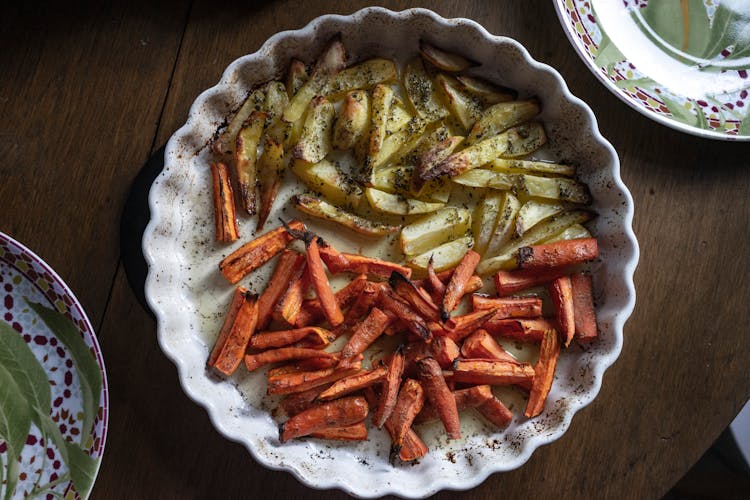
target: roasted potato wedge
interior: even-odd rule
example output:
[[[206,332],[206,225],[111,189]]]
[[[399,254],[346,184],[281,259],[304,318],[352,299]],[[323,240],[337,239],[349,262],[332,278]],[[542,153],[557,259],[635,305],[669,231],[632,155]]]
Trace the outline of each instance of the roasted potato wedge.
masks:
[[[288,104],[289,100],[285,85],[278,81],[268,83],[267,87],[263,109],[268,115],[268,119],[272,120],[280,116]]]
[[[448,111],[440,102],[435,90],[432,79],[425,69],[421,59],[415,58],[407,62],[403,71],[403,85],[409,102],[418,116],[429,121],[439,120],[448,116]]]
[[[394,97],[389,113],[387,122],[386,135],[390,135],[397,132],[405,127],[410,122],[413,117],[406,108],[403,102],[398,97]]]
[[[520,208],[520,203],[517,197],[509,191],[505,191],[501,193],[501,202],[495,226],[486,252],[490,255],[496,255],[500,248],[504,247],[515,234],[516,221]]]
[[[297,59],[292,59],[287,75],[286,86],[289,99],[293,98],[295,94],[297,94],[301,87],[305,84],[309,77],[307,66],[301,61]]]
[[[425,173],[429,171],[452,154],[455,150],[463,141],[465,137],[457,136],[449,136],[442,140],[429,144],[425,144],[425,147],[421,148],[421,154],[418,156],[411,182],[411,190],[416,193],[421,193],[426,185],[437,180],[429,181],[425,181],[424,177]]]
[[[571,177],[575,175],[576,171],[574,166],[544,161],[535,161],[511,159],[501,158],[497,158],[487,165],[492,171],[511,173],[531,173],[552,174]]]
[[[461,84],[463,89],[481,100],[487,106],[502,102],[514,100],[517,98],[517,93],[513,90],[495,85],[482,79],[466,75],[457,75],[456,78]]]
[[[452,115],[456,117],[463,128],[468,131],[479,120],[482,115],[482,102],[477,98],[461,89],[458,81],[454,78],[444,74],[438,74],[435,78],[435,83],[437,87],[442,93],[443,99]]]
[[[470,170],[456,176],[450,178],[452,182],[466,186],[481,188],[492,187],[495,189],[510,189],[514,186],[516,181],[514,175],[502,173],[480,168]]]
[[[358,207],[363,194],[361,189],[357,184],[352,182],[329,160],[324,159],[317,163],[313,164],[298,160],[292,163],[292,171],[313,191],[322,195],[329,201],[336,205],[354,208]]]
[[[329,99],[334,100],[342,96],[351,90],[362,89],[370,89],[376,85],[382,83],[392,82],[398,80],[398,73],[395,65],[393,61],[387,59],[377,58],[373,58],[339,72],[330,78],[323,92]]]
[[[566,229],[562,232],[548,239],[543,241],[543,243],[551,243],[557,241],[578,239],[587,238],[591,238],[592,236],[591,232],[581,224],[574,224]]]
[[[459,55],[441,50],[426,42],[420,40],[420,53],[424,59],[428,61],[440,70],[451,72],[460,72],[478,64]]]
[[[401,195],[389,193],[372,188],[366,188],[365,194],[372,208],[379,212],[397,215],[412,215],[429,213],[443,207],[445,203],[429,202],[407,198]]]
[[[412,177],[413,168],[405,165],[396,165],[387,167],[374,171],[371,177],[371,187],[391,193],[398,193],[403,195],[425,200],[446,203],[450,196],[451,188],[451,184],[442,179],[437,179],[426,184],[418,194],[410,189],[410,181]]]
[[[234,151],[237,136],[246,121],[254,111],[261,111],[266,99],[264,87],[260,87],[253,90],[243,102],[240,107],[229,122],[226,128],[221,132],[212,145],[213,152],[221,155],[226,154],[231,155]]]
[[[380,164],[379,157],[386,135],[388,119],[395,94],[393,89],[389,86],[377,84],[372,92],[372,98],[369,134],[369,141],[365,163],[366,168],[372,169],[373,165]]]
[[[534,200],[529,200],[520,207],[516,222],[516,232],[520,237],[531,227],[550,216],[560,213],[566,209],[565,205],[558,203],[553,203]]]
[[[234,157],[237,181],[240,189],[240,197],[243,208],[252,216],[256,213],[257,154],[258,147],[268,115],[260,111],[252,111],[246,123],[237,135],[234,151]]]
[[[433,266],[435,271],[439,272],[454,267],[459,263],[466,253],[473,245],[473,238],[470,236],[464,236],[439,246],[407,260],[407,265],[415,269],[426,270],[431,258],[433,259]]]
[[[492,237],[497,222],[498,214],[500,213],[503,197],[501,193],[493,191],[489,193],[478,202],[472,218],[472,231],[475,243],[473,250],[484,256]]]
[[[552,178],[521,174],[516,176],[516,187],[518,191],[526,194],[531,197],[543,198],[547,199],[565,201],[578,204],[589,204],[592,200],[587,186],[572,179],[557,177]]]
[[[376,158],[370,163],[370,167],[374,170],[378,169],[387,164],[392,159],[401,157],[414,149],[421,139],[429,123],[415,116],[400,130],[386,137]]]
[[[412,256],[420,254],[465,234],[471,226],[471,215],[469,209],[453,207],[449,207],[438,210],[432,214],[418,220],[403,227],[400,237],[401,250],[408,256]]]
[[[301,211],[315,217],[335,222],[356,232],[368,236],[383,236],[398,231],[401,226],[392,226],[371,221],[352,213],[339,208],[319,198],[305,194],[299,194],[294,197],[295,206]]]
[[[473,125],[467,139],[466,144],[471,145],[496,135],[510,128],[530,120],[540,113],[541,109],[538,100],[534,99],[529,100],[502,102],[491,106],[482,112]]]
[[[344,98],[334,125],[333,132],[332,145],[334,149],[345,150],[353,148],[366,136],[369,122],[369,113],[370,101],[368,93],[362,90],[355,90],[348,93]]]
[[[302,129],[300,138],[292,151],[292,158],[310,163],[316,163],[324,159],[332,149],[331,138],[331,132],[335,113],[333,105],[324,97],[318,96],[311,101],[309,110]]]
[[[284,152],[284,146],[269,136],[265,136],[263,143],[263,150],[259,159],[258,178],[258,191],[260,199],[260,206],[258,210],[258,219],[257,230],[262,229],[270,213],[279,190],[285,169]]]

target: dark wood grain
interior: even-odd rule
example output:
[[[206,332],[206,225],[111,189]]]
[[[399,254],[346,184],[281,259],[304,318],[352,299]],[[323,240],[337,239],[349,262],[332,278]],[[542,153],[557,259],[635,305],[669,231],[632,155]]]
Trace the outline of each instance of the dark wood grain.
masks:
[[[0,46],[13,49],[0,51],[0,159],[0,227],[38,251],[72,286],[97,324],[109,375],[111,412],[107,449],[92,498],[187,498],[240,497],[341,498],[342,492],[308,490],[286,472],[271,471],[259,466],[242,446],[226,440],[213,428],[204,410],[182,393],[174,367],[157,346],[155,322],[136,300],[118,263],[117,229],[120,208],[139,166],[185,122],[190,105],[200,92],[216,83],[231,60],[254,51],[276,31],[299,28],[321,13],[351,13],[367,3],[322,1],[216,2],[198,0],[177,5],[125,5],[108,9],[93,7],[84,15],[52,11],[43,14],[7,10],[0,18]],[[637,306],[625,329],[625,344],[620,358],[607,372],[599,397],[576,415],[568,432],[559,441],[538,450],[521,470],[492,476],[471,492],[441,492],[437,498],[659,498],[683,475],[728,424],[750,396],[750,350],[745,331],[750,318],[748,277],[750,273],[750,186],[749,145],[697,139],[653,123],[612,96],[585,67],[567,41],[550,1],[522,2],[436,1],[429,6],[444,17],[471,17],[495,34],[516,37],[536,59],[558,68],[573,92],[593,108],[601,129],[620,155],[624,180],[635,196],[635,227],[642,253],[636,276]],[[381,4],[396,10],[412,6],[414,2],[392,1]]]

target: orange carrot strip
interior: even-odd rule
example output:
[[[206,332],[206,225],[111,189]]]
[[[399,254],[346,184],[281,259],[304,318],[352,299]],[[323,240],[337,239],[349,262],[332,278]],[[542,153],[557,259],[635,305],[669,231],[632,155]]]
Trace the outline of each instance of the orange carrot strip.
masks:
[[[361,290],[351,306],[346,313],[344,323],[337,328],[335,332],[337,337],[344,333],[349,328],[357,324],[370,310],[377,299],[379,292],[379,288],[373,283],[369,281],[365,281]]]
[[[432,358],[425,358],[417,362],[419,377],[424,389],[425,394],[427,399],[436,410],[443,424],[449,439],[460,439],[461,435],[458,411],[455,398],[448,387],[443,376],[442,370],[437,361]]]
[[[318,396],[319,401],[324,401],[334,399],[351,393],[372,385],[382,383],[386,376],[387,372],[387,368],[383,366],[374,369],[358,373],[337,381],[329,388]]]
[[[475,384],[508,385],[522,383],[528,380],[532,380],[534,376],[534,370],[532,366],[527,363],[479,359],[459,359],[454,360],[453,369],[453,377],[456,382],[470,383]]]
[[[544,318],[513,318],[496,320],[493,316],[481,326],[492,335],[504,337],[522,341],[541,341],[544,331],[555,327],[554,323]]]
[[[280,252],[294,239],[285,228],[281,227],[268,232],[247,243],[222,260],[219,266],[221,272],[229,282],[236,283],[245,276],[262,265]],[[292,229],[303,230],[304,226],[300,221],[294,220],[287,225]]]
[[[515,362],[516,360],[513,356],[500,346],[486,330],[479,329],[464,339],[461,348],[461,355],[465,358],[471,358],[494,359],[504,361],[510,361]]]
[[[385,328],[390,322],[390,318],[378,308],[373,308],[365,319],[356,328],[346,345],[342,348],[340,366],[348,366],[352,359],[356,356],[364,352],[383,332]]]
[[[283,295],[291,283],[295,280],[294,276],[298,274],[301,275],[301,270],[305,265],[305,256],[296,251],[285,249],[279,257],[273,274],[259,300],[258,305],[259,314],[258,323],[258,328],[262,329],[266,328],[271,318],[271,314],[275,305]]]
[[[310,371],[326,369],[335,367],[338,363],[340,358],[337,352],[330,357],[322,358],[323,357],[315,358],[310,358],[297,361],[294,365],[303,371]],[[360,362],[362,358],[354,360],[353,366],[358,362]]]
[[[287,394],[301,392],[316,387],[331,383],[355,373],[359,370],[359,366],[354,366],[343,368],[335,367],[312,371],[293,371],[286,373],[274,373],[272,376],[269,371],[267,390],[268,394]]]
[[[298,315],[306,292],[309,287],[310,280],[306,262],[300,268],[296,270],[286,290],[279,301],[276,304],[271,316],[278,321],[283,321],[290,325],[296,325],[296,319]]]
[[[399,453],[400,460],[406,462],[415,460],[424,456],[428,452],[428,448],[414,430],[410,428],[406,433],[403,438]],[[379,399],[372,387],[368,387],[364,391],[365,396],[370,406],[374,406]],[[392,421],[386,420],[383,426],[389,434],[393,441],[396,430]],[[391,457],[391,462],[393,462],[395,456],[392,452]]]
[[[598,335],[593,299],[592,288],[592,277],[588,274],[582,273],[578,273],[570,276],[573,293],[574,317],[576,339],[582,342],[589,342],[595,339]]]
[[[435,273],[434,268],[432,256],[429,261],[427,270],[428,276],[427,280],[433,293],[433,299],[438,303],[442,303],[445,292],[445,284],[440,280],[439,276]]]
[[[556,365],[560,352],[560,344],[557,332],[553,330],[549,330],[545,332],[540,348],[538,360],[534,368],[535,374],[524,415],[531,418],[540,414],[544,408],[545,402],[553,382]]]
[[[449,318],[444,324],[445,335],[458,342],[466,337],[482,326],[494,316],[494,310],[480,310],[462,315]]]
[[[223,375],[228,376],[234,372],[241,362],[246,350],[248,342],[255,330],[257,323],[257,295],[249,295],[244,288],[238,287],[235,291],[229,313],[227,314],[218,338],[208,360],[207,365]]]
[[[482,256],[476,252],[469,250],[456,267],[446,288],[443,301],[441,314],[444,321],[448,319],[450,313],[455,309],[464,293],[464,289],[467,283],[472,276],[477,265]]]
[[[279,404],[286,414],[290,417],[320,403],[316,399],[318,395],[328,387],[328,384],[321,386],[312,388],[301,392],[288,395],[281,400]]]
[[[244,360],[248,371],[252,371],[267,364],[286,361],[320,357],[325,358],[331,357],[332,353],[314,349],[294,347],[284,347],[265,351],[255,354],[251,354],[245,355]]]
[[[280,426],[280,441],[284,442],[297,437],[303,436],[329,428],[351,425],[360,422],[366,418],[368,411],[368,405],[365,399],[361,397],[347,397],[312,407],[290,418]]]
[[[396,403],[402,375],[404,370],[404,360],[403,347],[399,346],[392,356],[388,363],[386,376],[383,382],[381,398],[380,396],[373,419],[373,423],[379,428],[381,428],[390,415]]]
[[[318,327],[303,327],[303,328],[287,330],[258,332],[250,338],[249,346],[254,349],[265,349],[289,346],[298,347],[322,348],[330,344],[335,339],[329,330]]]
[[[493,398],[493,394],[489,385],[477,385],[466,388],[452,391],[451,394],[454,399],[456,406],[459,411],[469,408],[474,408]],[[415,423],[418,424],[429,422],[439,419],[440,417],[437,410],[433,404],[425,404],[422,410],[415,419]]]
[[[305,241],[306,245],[307,265],[312,283],[324,313],[329,323],[333,326],[337,326],[343,322],[343,314],[335,298],[321,260],[319,250],[318,237],[313,237]]]
[[[575,327],[573,297],[573,292],[570,278],[567,275],[554,280],[550,286],[550,294],[556,313],[556,319],[559,333],[563,341],[564,346],[568,347],[574,336],[575,332]]]
[[[395,405],[391,414],[387,420],[393,428],[392,441],[395,449],[398,449],[402,444],[405,435],[410,428],[415,417],[421,410],[424,404],[425,397],[423,387],[417,380],[411,379],[407,379],[402,385]]]
[[[429,295],[423,295],[415,284],[403,275],[394,270],[389,279],[389,283],[394,292],[411,305],[415,312],[416,312],[424,318],[431,321],[440,321],[440,310]]]
[[[216,240],[222,242],[233,242],[239,238],[234,199],[228,168],[225,164],[218,162],[211,165],[213,188],[214,212],[215,218]]]
[[[331,440],[356,441],[365,441],[368,437],[368,432],[366,424],[363,421],[346,426],[332,427],[309,433],[310,437]]]
[[[387,288],[381,288],[381,292],[379,295],[379,302],[383,309],[389,311],[395,315],[400,321],[404,322],[405,327],[411,332],[428,343],[432,339],[432,335],[424,319],[413,310],[405,303],[395,297],[393,291]]]
[[[499,271],[494,277],[495,286],[499,296],[505,296],[520,292],[530,288],[548,283],[561,276],[566,274],[566,269],[555,269],[547,271],[533,271],[527,270]]]
[[[499,428],[503,429],[509,425],[513,418],[513,413],[499,400],[493,396],[493,397],[477,407],[477,410],[489,421]]]
[[[349,267],[350,263],[346,256],[330,244],[324,244],[326,245],[321,245],[319,250],[321,258],[332,274],[336,274],[345,270]]]
[[[342,311],[350,307],[357,298],[363,289],[367,280],[366,275],[362,274],[357,277],[334,294],[335,299]],[[323,310],[319,298],[307,299],[303,301],[302,308],[297,318],[296,326],[306,326],[321,322],[325,318],[325,314]]]
[[[467,294],[472,293],[477,291],[483,287],[484,283],[481,277],[477,275],[472,275],[467,282],[464,288],[463,293],[461,296],[462,297]]]
[[[502,319],[514,317],[534,317],[542,315],[542,300],[537,297],[499,298],[485,296],[478,294],[472,294],[472,306],[474,310],[485,309],[494,309],[496,312],[494,319]]]
[[[579,238],[581,239],[565,240],[540,245],[520,247],[517,254],[519,268],[531,270],[548,270],[590,261],[598,257],[598,246],[596,238]]]
[[[411,269],[405,266],[378,259],[350,253],[342,253],[332,249],[332,247],[327,247],[325,251],[321,251],[321,256],[326,264],[331,273],[336,274],[342,272],[354,272],[360,274],[365,274],[386,279],[389,278],[392,272],[396,271],[407,277],[411,277]]]

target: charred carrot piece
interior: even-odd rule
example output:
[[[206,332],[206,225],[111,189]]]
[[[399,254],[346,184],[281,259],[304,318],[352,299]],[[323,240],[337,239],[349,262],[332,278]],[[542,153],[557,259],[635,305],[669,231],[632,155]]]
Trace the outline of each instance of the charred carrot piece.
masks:
[[[309,285],[310,280],[306,262],[294,273],[290,283],[281,298],[276,304],[272,316],[278,321],[283,321],[290,325],[297,326],[297,317]]]
[[[383,383],[381,396],[377,404],[375,413],[373,416],[373,423],[379,428],[381,428],[390,415],[396,403],[402,375],[404,370],[404,360],[403,347],[399,346],[390,359],[388,363],[386,376]]]
[[[573,293],[574,318],[576,339],[582,342],[590,342],[598,336],[597,326],[593,300],[592,287],[592,279],[590,275],[583,273],[578,273],[570,276]]]
[[[504,361],[509,361],[516,362],[515,358],[498,344],[492,336],[485,330],[479,329],[464,339],[460,349],[461,355],[465,358],[471,358],[494,359]]]
[[[474,310],[487,309],[495,309],[495,314],[494,318],[499,319],[518,317],[536,317],[542,315],[542,300],[537,297],[498,298],[477,294],[472,294],[472,305]]]
[[[393,271],[397,271],[407,277],[411,277],[411,269],[405,266],[378,259],[355,254],[337,252],[329,248],[320,254],[329,270],[334,274],[345,272],[351,272],[388,279]]]
[[[418,287],[406,277],[398,272],[394,271],[389,278],[389,283],[394,292],[411,305],[415,312],[424,318],[431,321],[440,321],[440,311],[437,305],[433,302],[431,297],[423,295]]]
[[[273,273],[264,291],[260,297],[258,304],[258,329],[265,329],[270,321],[272,312],[276,304],[286,291],[290,283],[295,282],[295,275],[299,274],[300,276],[305,265],[305,256],[296,251],[285,249],[279,257]]]
[[[566,274],[566,269],[553,269],[555,270],[543,271],[520,270],[506,271],[499,271],[494,277],[495,286],[499,296],[505,296],[520,292],[533,287],[546,284],[561,276]]]
[[[289,418],[290,417],[318,404],[317,397],[322,392],[328,387],[328,384],[322,386],[309,389],[298,393],[290,394],[283,398],[279,404]]]
[[[277,373],[271,374],[269,371],[267,390],[268,394],[288,394],[302,392],[315,387],[326,385],[353,374],[359,370],[359,366],[356,365],[344,368],[334,367],[311,371],[293,371],[285,373]]]
[[[248,371],[252,371],[267,364],[295,360],[310,358],[330,358],[332,353],[314,349],[294,347],[284,347],[273,349],[254,354],[245,355],[244,360]]]
[[[538,360],[534,368],[535,374],[524,415],[531,418],[540,414],[544,408],[545,402],[553,382],[555,369],[560,352],[560,343],[557,332],[553,330],[549,330],[545,332],[540,348]]]
[[[379,302],[383,309],[389,311],[395,315],[399,320],[403,322],[406,328],[415,335],[427,342],[432,339],[432,334],[424,319],[405,303],[395,297],[392,290],[382,287],[379,296]]]
[[[357,298],[363,289],[367,280],[366,275],[360,275],[334,294],[335,299],[342,311],[350,307]],[[326,317],[319,299],[308,299],[303,302],[296,324],[299,326],[305,326],[321,322]]]
[[[313,237],[305,240],[306,246],[307,264],[311,280],[322,308],[327,320],[331,326],[337,326],[343,322],[343,314],[337,302],[332,290],[320,257],[319,248],[318,237]]]
[[[213,187],[214,212],[215,218],[216,240],[222,242],[232,242],[237,240],[239,236],[236,215],[234,198],[230,180],[228,167],[224,164],[222,162],[211,164]]]
[[[532,380],[535,372],[532,366],[527,363],[480,359],[460,359],[454,360],[453,369],[453,377],[456,382],[470,383],[475,384],[508,385],[523,383],[528,380]]]
[[[486,321],[482,326],[486,331],[493,335],[509,338],[521,341],[528,341],[539,342],[543,337],[544,331],[555,328],[555,324],[547,319],[543,318],[510,318],[497,320],[493,317]]]
[[[387,372],[387,368],[383,366],[372,369],[347,377],[336,382],[329,388],[318,396],[319,400],[324,401],[334,399],[351,393],[372,385],[382,383],[386,376]]]
[[[256,328],[258,315],[257,304],[257,295],[249,295],[244,288],[238,287],[235,291],[230,309],[224,322],[215,345],[209,357],[207,365],[223,375],[228,376],[234,372],[241,362],[247,348],[248,343]]]
[[[257,229],[261,230],[265,224],[277,195],[281,184],[283,174],[285,170],[284,161],[284,148],[282,144],[267,136],[264,138],[264,148],[259,161],[258,191],[260,199],[260,205],[258,211],[258,218]]]
[[[555,309],[557,326],[565,347],[568,347],[574,336],[575,332],[574,307],[573,300],[573,292],[570,278],[566,275],[553,281],[550,286],[550,295]]]
[[[406,433],[403,438],[399,453],[399,459],[405,462],[412,461],[422,457],[428,452],[428,448],[414,430],[410,428]],[[374,406],[379,399],[372,387],[368,387],[364,391],[365,396],[370,406]],[[393,441],[395,433],[395,428],[392,421],[388,419],[383,425]],[[391,460],[392,462],[394,457],[392,453]]]
[[[364,397],[347,397],[312,407],[290,418],[280,426],[280,441],[285,442],[294,438],[308,435],[314,432],[318,432],[328,428],[346,426],[360,422],[366,418],[368,411],[368,405]]]
[[[417,365],[418,367],[419,378],[423,386],[426,398],[436,410],[440,418],[447,433],[449,439],[460,439],[461,436],[458,410],[455,399],[444,378],[442,370],[437,361],[430,357],[420,360]]]
[[[365,441],[368,437],[368,432],[366,424],[363,421],[346,426],[334,427],[322,429],[321,430],[310,433],[311,437],[330,440],[357,441]]]
[[[442,305],[441,315],[444,322],[448,319],[451,312],[455,309],[464,293],[466,285],[473,275],[475,269],[481,258],[481,255],[469,249],[456,267],[446,288]]]
[[[297,329],[259,332],[252,336],[248,345],[252,348],[261,350],[288,346],[297,347],[320,348],[327,346],[335,339],[329,330],[318,327],[304,327]]]
[[[356,328],[346,345],[342,348],[340,366],[348,366],[352,359],[366,350],[383,332],[385,328],[390,322],[390,318],[375,306],[370,312],[366,318]]]
[[[493,396],[493,397],[477,407],[477,410],[489,421],[499,428],[503,429],[509,425],[513,418],[513,414],[500,400]]]
[[[596,238],[580,238],[571,240],[565,240],[539,245],[522,247],[518,249],[517,258],[519,268],[530,270],[548,270],[590,261],[598,257],[598,246]]]
[[[489,385],[475,385],[467,388],[451,391],[452,396],[455,400],[456,406],[459,411],[470,408],[475,408],[486,402],[494,397]],[[433,421],[440,418],[437,410],[431,402],[430,404],[425,404],[422,410],[415,419],[415,423],[419,424]]]
[[[219,267],[221,272],[229,282],[236,283],[245,276],[262,265],[283,250],[293,239],[292,235],[283,227],[279,227],[247,243],[221,261]],[[304,225],[300,221],[294,220],[288,224],[289,228],[300,230],[304,229]]]
[[[417,380],[411,379],[406,379],[400,388],[397,400],[392,412],[388,419],[393,429],[392,438],[393,445],[396,450],[402,445],[405,434],[410,429],[415,417],[421,410],[424,404],[425,398],[424,390],[422,386]]]
[[[445,334],[456,342],[460,341],[488,322],[495,314],[494,310],[479,310],[462,315],[449,318],[445,323]]]

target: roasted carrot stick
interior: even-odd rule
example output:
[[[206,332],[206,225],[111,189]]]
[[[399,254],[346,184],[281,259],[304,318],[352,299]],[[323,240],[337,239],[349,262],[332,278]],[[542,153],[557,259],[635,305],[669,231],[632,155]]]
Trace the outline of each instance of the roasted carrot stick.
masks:
[[[454,360],[453,369],[453,377],[456,382],[460,382],[476,384],[507,385],[522,383],[528,380],[532,380],[534,376],[534,370],[532,366],[526,363],[480,359],[459,359]]]
[[[326,245],[321,245],[319,250],[321,258],[332,274],[337,274],[347,269],[350,265],[349,261],[345,255],[330,244],[324,244]]]
[[[338,363],[340,358],[339,353],[332,353],[332,357],[320,358],[309,358],[296,361],[294,365],[303,371],[310,371],[326,369],[335,367]],[[352,365],[358,367],[361,363],[362,357],[353,361]]]
[[[573,294],[575,333],[576,339],[582,342],[589,342],[595,339],[598,335],[593,299],[592,288],[592,280],[591,275],[583,273],[577,273],[570,276]]]
[[[554,374],[558,357],[560,353],[560,343],[557,332],[553,330],[549,330],[545,332],[540,348],[538,360],[534,368],[535,374],[524,415],[531,418],[540,414],[544,407],[547,396],[551,388],[554,378]]]
[[[461,346],[461,356],[467,358],[494,359],[504,361],[510,361],[515,362],[516,360],[513,356],[502,348],[486,330],[479,329],[465,338]]]
[[[334,427],[323,429],[310,433],[311,437],[330,440],[359,441],[365,441],[368,437],[368,432],[366,424],[363,421],[346,426]]]
[[[249,346],[254,349],[265,349],[289,346],[297,347],[321,348],[328,345],[335,339],[329,330],[318,327],[305,327],[296,329],[259,332],[252,336],[250,340]]]
[[[285,442],[294,438],[311,434],[328,428],[346,426],[360,422],[366,418],[368,411],[368,405],[364,397],[347,397],[312,407],[290,418],[280,426],[280,441]]]
[[[392,438],[393,444],[396,450],[401,446],[405,435],[410,428],[416,415],[420,412],[424,404],[425,398],[423,386],[417,380],[411,379],[406,379],[403,383],[399,392],[397,400],[392,412],[388,419],[393,429]]]
[[[481,258],[481,255],[469,249],[462,259],[456,267],[446,288],[442,305],[441,315],[444,322],[449,318],[451,312],[455,309],[464,293],[465,288],[467,283],[471,278],[478,263]]]
[[[366,275],[361,274],[334,294],[335,299],[339,307],[342,311],[350,307],[357,298],[364,287],[367,280]],[[299,326],[305,326],[321,322],[326,317],[319,299],[308,299],[303,302],[302,307],[298,315],[296,324]]]
[[[564,346],[568,347],[574,336],[575,330],[573,294],[571,282],[569,276],[563,276],[553,281],[550,286],[550,295],[555,309],[558,331],[561,336]]]
[[[330,325],[335,327],[343,322],[343,314],[337,302],[332,290],[320,257],[319,248],[318,237],[305,238],[306,250],[307,264],[313,286],[314,287],[324,313]]]
[[[245,355],[244,360],[248,371],[252,371],[267,364],[286,361],[313,358],[330,358],[334,354],[316,349],[293,347],[283,347],[280,348],[268,350],[255,354],[249,354]]]
[[[345,315],[344,323],[335,330],[337,337],[356,324],[368,313],[377,299],[379,292],[379,288],[373,282],[365,281],[359,294]]]
[[[415,460],[426,455],[428,448],[417,434],[410,428],[406,433],[403,438],[399,453],[399,459],[406,462]],[[365,396],[370,406],[374,406],[379,399],[372,387],[368,387],[364,391]],[[393,441],[396,429],[393,422],[389,419],[384,422],[384,427],[391,437]],[[393,452],[391,455],[391,463],[394,459]]]
[[[459,411],[469,408],[475,408],[494,397],[489,385],[475,385],[467,388],[451,391],[451,394]],[[415,419],[415,424],[430,422],[440,418],[437,410],[434,405],[430,404],[425,404],[422,410]]]
[[[275,304],[272,316],[278,321],[283,321],[290,325],[296,326],[297,322],[297,318],[305,295],[309,286],[310,280],[306,262],[302,266],[295,270],[292,280],[278,302]]]
[[[460,439],[461,435],[458,411],[455,398],[446,384],[441,367],[435,359],[427,357],[417,362],[419,378],[422,384],[427,399],[436,410],[443,424],[449,439]]]
[[[399,299],[395,297],[393,291],[387,288],[381,288],[378,301],[384,310],[390,311],[400,320],[409,331],[425,341],[428,342],[432,339],[432,335],[424,319],[407,305]]]
[[[444,324],[445,335],[457,342],[459,342],[489,321],[495,314],[494,310],[478,310],[466,314],[449,318]]]
[[[493,396],[481,405],[477,406],[477,410],[489,421],[499,428],[503,429],[509,425],[513,418],[513,413],[499,400]]]
[[[279,257],[273,274],[259,300],[258,305],[258,328],[262,329],[266,328],[271,318],[271,314],[276,304],[286,291],[290,283],[295,280],[294,276],[298,274],[301,275],[301,270],[305,265],[305,256],[295,251],[291,250],[285,249]]]
[[[339,380],[317,397],[321,401],[331,400],[351,393],[372,385],[382,383],[386,376],[387,372],[387,367],[381,366],[370,370],[364,371]]]
[[[566,270],[561,268],[547,271],[525,270],[499,271],[494,277],[495,285],[499,296],[505,296],[520,292],[533,287],[549,283],[555,279],[566,274]]]
[[[386,376],[383,382],[382,390],[373,419],[373,423],[379,428],[381,428],[390,415],[396,403],[399,388],[401,384],[401,379],[404,369],[404,360],[403,347],[401,344],[391,357],[388,363]]]
[[[555,327],[554,323],[544,318],[512,318],[496,320],[493,316],[481,326],[490,334],[522,341],[541,341],[544,331]]]
[[[534,317],[542,315],[542,300],[537,297],[498,298],[477,294],[472,294],[472,305],[474,310],[485,309],[494,309],[496,313],[494,319],[501,319],[517,317]]]
[[[417,362],[424,358],[431,357],[435,359],[443,369],[450,369],[454,360],[459,357],[460,351],[459,347],[453,340],[448,337],[442,336],[435,336],[430,344],[425,343],[420,340],[416,340],[408,343],[404,349],[405,363],[405,367],[404,371],[409,374],[416,373]]]
[[[290,417],[307,409],[318,404],[316,397],[327,388],[328,384],[321,386],[312,388],[298,393],[290,394],[283,398],[279,404],[289,418]]]
[[[445,284],[443,283],[435,272],[432,257],[431,257],[428,264],[427,271],[428,275],[427,280],[432,291],[432,295],[434,302],[442,304],[445,292]]]
[[[279,190],[283,174],[285,170],[284,159],[284,146],[266,134],[264,141],[263,151],[259,160],[258,183],[258,191],[260,199],[260,205],[258,211],[258,216],[257,231],[262,229],[269,215]]]
[[[234,372],[241,362],[246,350],[248,342],[255,330],[258,316],[257,301],[257,295],[249,295],[244,288],[238,287],[235,291],[230,309],[226,317],[216,342],[208,360],[207,365],[223,375],[228,376]]]
[[[312,371],[293,371],[285,373],[277,373],[271,374],[269,371],[267,392],[270,394],[286,394],[302,392],[312,388],[335,382],[335,381],[353,374],[359,370],[359,366],[355,365],[350,367],[343,368],[335,367]]]
[[[280,252],[294,239],[285,228],[281,227],[268,232],[247,243],[221,261],[219,267],[221,272],[229,282],[236,283],[245,276],[262,265]],[[293,220],[288,225],[291,229],[304,230],[304,225],[299,221]]]
[[[375,307],[370,312],[366,318],[356,328],[346,345],[342,348],[340,366],[348,366],[355,357],[365,351],[383,332],[385,328],[390,322],[390,318],[379,309]]]
[[[431,297],[423,295],[418,287],[406,277],[394,270],[389,279],[389,283],[394,292],[411,305],[415,312],[424,318],[431,321],[440,321],[440,311],[437,305],[433,302]]]
[[[321,256],[331,273],[336,274],[342,272],[351,272],[379,277],[385,279],[389,278],[392,272],[396,271],[407,277],[411,277],[411,269],[407,267],[387,261],[355,254],[347,253],[341,253],[330,247],[321,252]]]
[[[518,264],[521,269],[536,270],[548,270],[590,261],[598,257],[598,246],[596,238],[579,238],[581,239],[565,240],[539,245],[523,247],[519,248],[517,256]]]
[[[216,240],[222,242],[232,242],[238,239],[238,231],[234,198],[229,175],[229,169],[225,164],[218,162],[211,165],[213,188],[214,212],[215,218]]]

